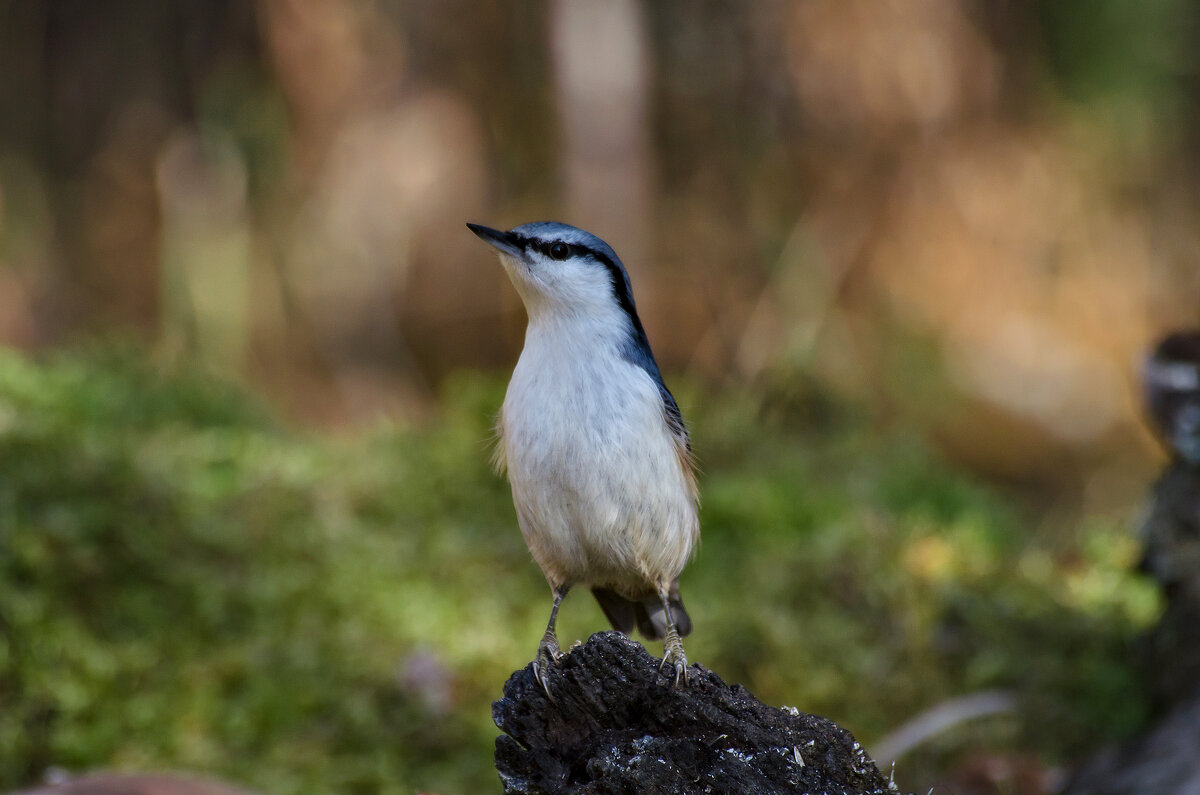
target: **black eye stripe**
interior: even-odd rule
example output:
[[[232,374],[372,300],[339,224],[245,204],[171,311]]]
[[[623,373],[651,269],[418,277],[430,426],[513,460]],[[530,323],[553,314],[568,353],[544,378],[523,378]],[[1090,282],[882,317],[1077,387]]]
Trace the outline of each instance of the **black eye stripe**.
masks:
[[[531,249],[553,259],[548,250],[557,243],[566,243],[570,256],[588,256],[604,267],[609,273],[615,295],[621,307],[629,316],[638,334],[645,336],[634,306],[630,286],[620,267],[615,264],[605,253],[580,244],[567,243],[560,240],[548,240],[520,235],[513,241],[525,249]]]
[[[534,250],[552,259],[562,260],[574,256],[589,256],[603,263],[607,261],[607,257],[601,253],[586,246],[570,243],[560,240],[547,240],[521,236],[516,241],[522,248]],[[556,257],[550,252],[556,245],[565,245],[567,249],[567,255],[563,257]]]

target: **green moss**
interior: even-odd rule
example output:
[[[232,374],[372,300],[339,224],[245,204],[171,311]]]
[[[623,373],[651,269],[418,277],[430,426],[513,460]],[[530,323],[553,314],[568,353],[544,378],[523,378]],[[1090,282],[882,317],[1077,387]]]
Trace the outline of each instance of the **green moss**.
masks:
[[[237,391],[194,372],[165,372],[128,355],[93,351],[40,362],[0,352],[0,750],[0,787],[28,785],[48,767],[188,768],[223,776],[272,792],[475,792],[495,790],[490,705],[509,673],[532,657],[549,605],[549,592],[522,545],[506,484],[489,469],[489,438],[502,384],[466,375],[446,385],[442,419],[422,429],[383,427],[346,441],[314,438],[286,430]],[[810,430],[777,405],[764,414],[749,397],[702,398],[683,385],[704,473],[704,542],[682,585],[698,630],[687,643],[690,656],[775,704],[790,704],[837,719],[867,742],[938,700],[981,688],[1005,686],[1024,696],[1022,714],[990,739],[1060,757],[1135,726],[1143,713],[1127,648],[1157,610],[1153,592],[1125,573],[1133,553],[1121,521],[1093,518],[1075,534],[1073,557],[1032,537],[1002,495],[942,466],[916,441],[842,417],[835,432]],[[582,592],[566,602],[559,630],[565,643],[603,628],[601,613]]]

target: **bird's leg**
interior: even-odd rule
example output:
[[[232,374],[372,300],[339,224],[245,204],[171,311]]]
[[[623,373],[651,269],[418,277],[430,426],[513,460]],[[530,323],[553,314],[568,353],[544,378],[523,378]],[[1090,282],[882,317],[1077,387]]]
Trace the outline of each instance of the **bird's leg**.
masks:
[[[667,589],[660,587],[659,596],[664,608],[667,625],[667,629],[664,640],[664,656],[660,668],[660,673],[669,666],[673,669],[676,688],[688,684],[689,678],[687,670],[688,663],[681,639],[675,624],[669,601],[669,594]]]
[[[557,661],[562,655],[555,631],[558,608],[569,590],[569,586],[560,586],[553,589],[554,598],[551,612],[547,627],[539,646],[533,665],[533,673],[547,694],[552,698],[549,690],[548,681],[549,667]]]

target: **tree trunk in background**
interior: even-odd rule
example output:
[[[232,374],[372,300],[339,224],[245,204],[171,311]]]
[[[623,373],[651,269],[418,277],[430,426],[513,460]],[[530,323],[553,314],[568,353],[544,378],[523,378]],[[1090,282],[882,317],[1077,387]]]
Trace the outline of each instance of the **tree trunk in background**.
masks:
[[[649,63],[644,14],[637,0],[615,0],[603,3],[583,3],[570,0],[552,0],[550,31],[556,92],[561,123],[565,205],[561,220],[588,228],[612,244],[628,264],[646,262],[650,203],[650,159],[647,129],[647,94]]]

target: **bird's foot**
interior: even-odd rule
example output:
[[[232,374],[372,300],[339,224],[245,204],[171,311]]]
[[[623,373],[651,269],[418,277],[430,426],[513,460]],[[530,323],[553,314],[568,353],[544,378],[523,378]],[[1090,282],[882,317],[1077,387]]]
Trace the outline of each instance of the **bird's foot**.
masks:
[[[689,684],[688,663],[682,643],[677,631],[673,626],[668,629],[664,642],[664,655],[659,671],[669,677],[673,670],[674,676],[674,682],[676,689]]]
[[[556,637],[552,631],[547,630],[539,646],[537,654],[533,663],[533,673],[547,695],[553,701],[553,697],[550,691],[548,682],[549,668],[556,663],[563,656]]]

